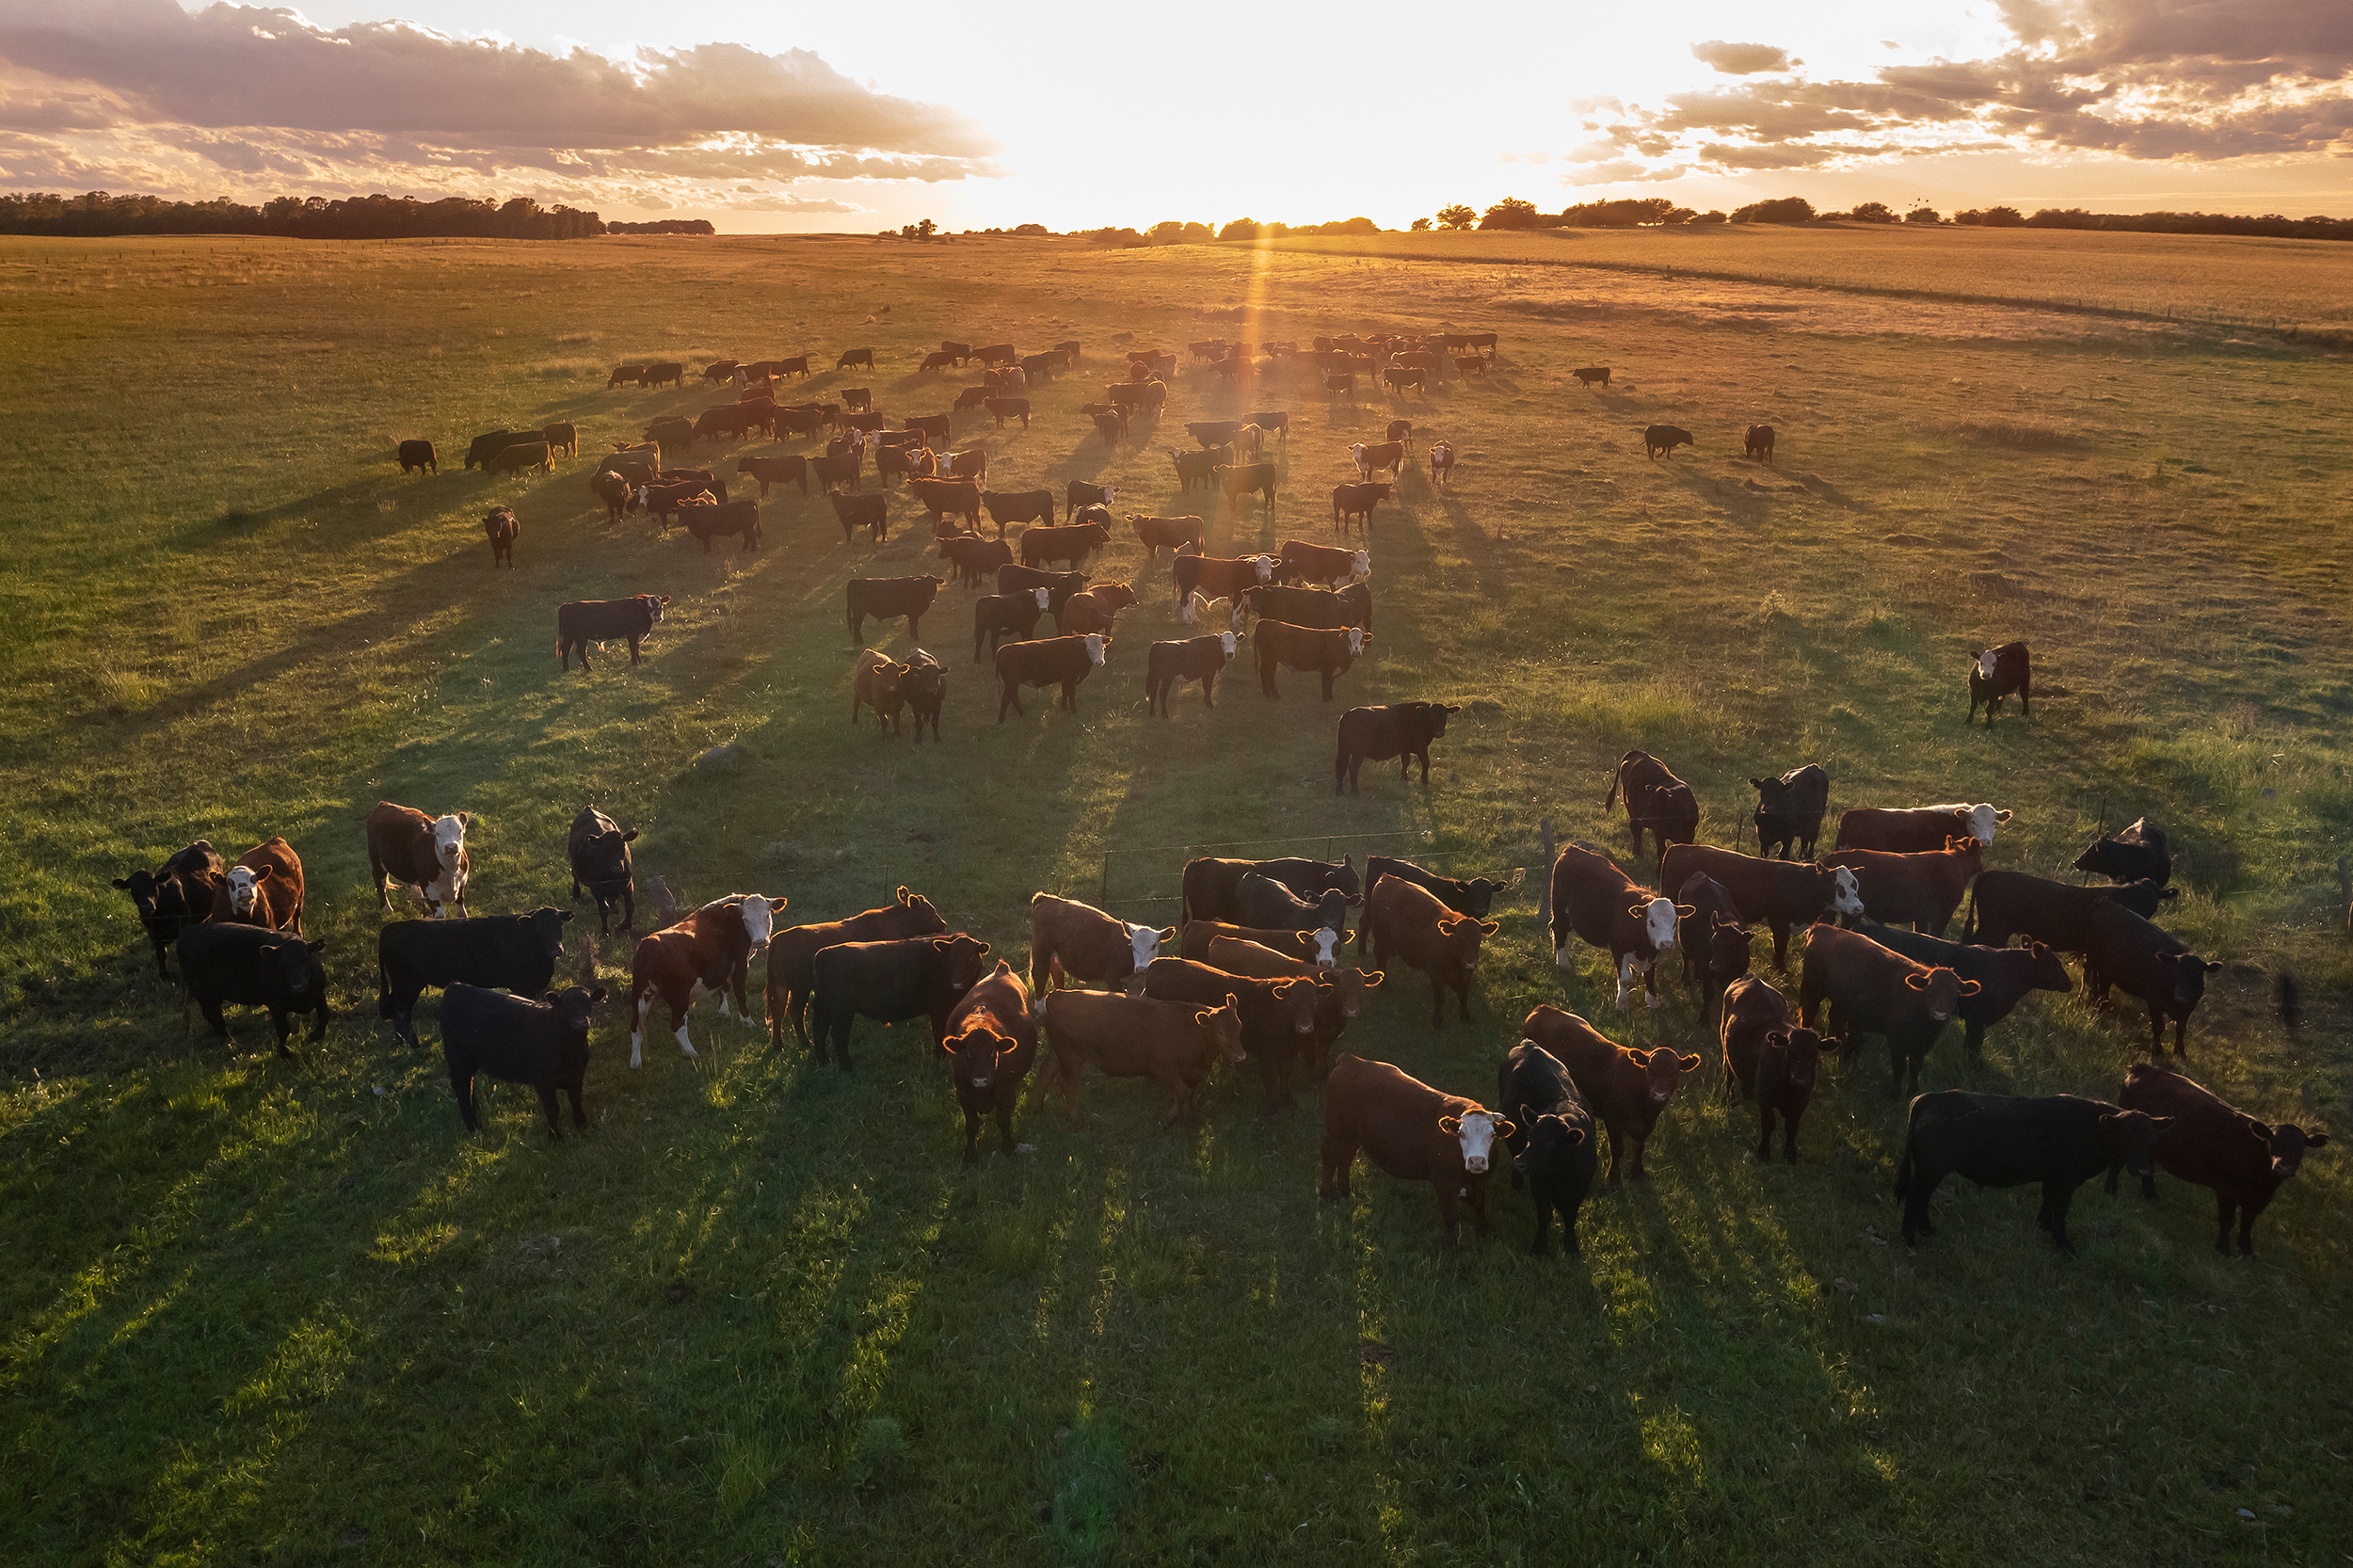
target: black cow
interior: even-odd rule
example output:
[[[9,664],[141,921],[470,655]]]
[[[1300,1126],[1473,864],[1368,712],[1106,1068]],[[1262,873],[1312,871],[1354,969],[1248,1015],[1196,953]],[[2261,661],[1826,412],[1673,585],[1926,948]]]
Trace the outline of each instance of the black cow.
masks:
[[[853,1070],[848,1047],[855,1020],[859,1015],[888,1024],[928,1016],[934,1048],[944,1050],[946,1023],[952,1010],[978,980],[990,945],[960,933],[886,941],[843,943],[819,951],[813,961],[812,1034],[818,1063],[836,1058],[841,1072]]]
[[[573,918],[572,911],[545,906],[525,914],[428,920],[399,920],[379,929],[379,1016],[392,1023],[397,1037],[414,1048],[418,1044],[412,1013],[423,989],[463,984],[533,994],[546,987],[563,952],[563,925]]]
[[[1047,596],[1043,589],[1018,593],[985,595],[975,600],[974,624],[974,663],[983,663],[984,647],[992,654],[1001,638],[1010,636],[1015,642],[1032,639],[1038,620],[1044,615]]]
[[[2038,1220],[2062,1253],[2073,1252],[2065,1223],[2073,1193],[2084,1182],[2105,1171],[2112,1190],[2118,1171],[2128,1169],[2144,1179],[2152,1176],[2152,1135],[2172,1121],[2076,1096],[2013,1096],[1951,1090],[1921,1094],[1911,1102],[1908,1130],[1895,1190],[1903,1208],[1902,1233],[1908,1246],[1921,1234],[1932,1234],[1930,1197],[1946,1176],[1957,1173],[1984,1187],[2008,1187],[2040,1182],[2042,1195]]]
[[[1186,920],[1210,920],[1241,925],[1252,923],[1239,919],[1238,890],[1242,877],[1254,873],[1273,879],[1301,897],[1313,899],[1336,888],[1349,904],[1361,904],[1364,888],[1349,856],[1337,864],[1299,856],[1257,861],[1199,856],[1186,863],[1181,879],[1181,906]]]
[[[1971,652],[1968,678],[1970,707],[1964,722],[1971,722],[1979,704],[1986,708],[1989,728],[1994,712],[2004,698],[2014,692],[2019,697],[2022,715],[2030,716],[2031,669],[2028,645],[2022,640]]]
[[[479,1130],[475,1087],[477,1074],[531,1085],[536,1092],[552,1138],[562,1140],[555,1091],[562,1088],[569,1098],[576,1128],[587,1128],[581,1096],[589,1052],[588,1036],[593,1007],[608,994],[603,986],[546,991],[538,1001],[457,983],[448,987],[440,1013],[442,1047],[450,1080],[467,1131]],[[429,922],[402,922],[412,930]]]
[[[850,542],[856,528],[867,527],[874,543],[886,542],[888,535],[888,498],[880,494],[847,495],[836,492],[827,496],[842,530],[845,543]]]
[[[623,908],[619,930],[631,931],[634,913],[632,856],[628,844],[637,837],[637,829],[624,830],[592,806],[584,806],[569,826],[567,848],[572,877],[571,899],[579,903],[584,891],[596,899],[600,911],[600,935],[608,935],[611,910],[616,903]]]
[[[1752,777],[1749,782],[1760,794],[1753,818],[1758,840],[1758,853],[1788,859],[1794,842],[1798,856],[1811,859],[1827,808],[1830,778],[1820,765],[1809,763],[1773,778]]]
[[[1489,913],[1495,894],[1517,885],[1517,872],[1510,883],[1497,882],[1483,876],[1466,880],[1441,876],[1406,860],[1374,855],[1369,857],[1363,876],[1367,898],[1383,875],[1396,876],[1422,887],[1457,913],[1484,920]]]
[[[470,445],[464,467],[470,471],[478,467],[487,470],[491,459],[511,444],[542,440],[542,431],[536,428],[529,430],[502,430],[486,433],[475,438]]]
[[[1399,704],[1354,708],[1345,712],[1339,722],[1335,767],[1335,793],[1359,793],[1358,777],[1364,760],[1400,760],[1401,782],[1406,781],[1410,761],[1419,760],[1421,783],[1428,786],[1430,770],[1429,746],[1433,739],[1444,737],[1449,718],[1461,711],[1460,706],[1417,700]]]
[[[1213,708],[1216,681],[1234,655],[1238,634],[1230,631],[1179,641],[1155,641],[1148,649],[1145,683],[1148,710],[1168,717],[1170,696],[1187,680],[1200,680],[1206,705]]]
[[[221,1010],[225,1002],[265,1008],[276,1032],[278,1055],[291,1059],[285,1045],[293,1030],[289,1016],[310,1012],[316,1016],[308,1039],[313,1045],[324,1037],[329,1016],[324,969],[317,956],[326,942],[306,942],[300,936],[246,924],[209,922],[185,926],[176,939],[183,988],[183,1024],[185,1029],[188,1002],[196,1002],[219,1040],[230,1038]]]
[[[1523,1039],[1508,1052],[1498,1069],[1497,1110],[1514,1128],[1506,1138],[1513,1157],[1512,1187],[1529,1186],[1537,1218],[1530,1252],[1541,1256],[1546,1253],[1554,1208],[1560,1211],[1565,1249],[1574,1256],[1581,1252],[1576,1227],[1581,1204],[1591,1192],[1598,1164],[1594,1125],[1565,1066],[1534,1041]]]
[[[2119,885],[2147,879],[2162,888],[2169,882],[2171,864],[2166,836],[2163,829],[2144,816],[2115,835],[2100,837],[2071,864],[2073,870],[2105,876]]]
[[[587,645],[621,637],[628,641],[632,667],[640,664],[640,643],[662,619],[670,599],[667,595],[644,594],[622,600],[571,601],[558,606],[558,656],[568,671],[570,654],[577,648],[585,673],[591,669]]]
[[[1318,629],[1372,628],[1372,609],[1369,583],[1361,579],[1337,590],[1322,586],[1270,584],[1243,587],[1241,595],[1253,613],[1264,618],[1293,625]]]
[[[2016,872],[1991,869],[1979,872],[1972,884],[1970,910],[1962,939],[1988,947],[2006,947],[2020,933],[2061,952],[2081,952],[2087,950],[2092,911],[2102,904],[2114,903],[2146,919],[2153,918],[2161,903],[2178,897],[2178,890],[2147,880],[2110,887],[2076,887]]]
[[[945,669],[931,653],[919,648],[909,657],[907,673],[902,678],[902,692],[915,722],[915,739],[919,744],[928,723],[936,744],[940,744],[939,720],[945,691]]]
[[[1974,996],[1964,995],[1956,1011],[1966,1029],[1966,1054],[1972,1065],[1978,1062],[1986,1030],[2004,1019],[2030,990],[2071,991],[2074,983],[2056,952],[2043,943],[2031,941],[2020,948],[1996,948],[1956,943],[1907,929],[1884,926],[1866,921],[1859,926],[1863,934],[1893,952],[1930,968],[1949,968],[1963,980],[1977,982],[1981,989]]]
[[[207,840],[200,840],[173,855],[156,872],[138,871],[112,881],[112,887],[129,892],[141,923],[152,945],[160,978],[170,978],[165,952],[185,926],[208,920],[223,872],[223,859]]]
[[[2104,1004],[2113,985],[2149,1005],[2153,1051],[2162,1054],[2165,1019],[2174,1019],[2176,1057],[2185,1056],[2186,1019],[2202,998],[2207,975],[2222,969],[2221,962],[2204,960],[2184,943],[2144,919],[2112,901],[2093,908],[2087,932],[2084,971],[2086,994],[2097,1005]]]
[[[689,533],[700,542],[706,556],[712,552],[712,538],[741,536],[743,553],[756,552],[761,540],[758,501],[747,499],[715,504],[692,506],[684,509],[682,514]]]
[[[1696,451],[1694,439],[1687,429],[1665,424],[1652,424],[1643,430],[1643,440],[1647,456],[1655,460],[1670,454],[1679,445],[1693,445]]]
[[[1324,890],[1312,899],[1303,898],[1276,878],[1253,872],[1243,874],[1236,887],[1235,904],[1238,919],[1232,923],[1262,929],[1298,931],[1321,926],[1337,932],[1345,932],[1350,897],[1337,888]]]
[[[846,621],[852,642],[863,645],[863,621],[870,616],[881,619],[906,617],[910,642],[920,644],[920,618],[929,609],[943,580],[929,575],[879,579],[853,578],[847,584]]]
[[[398,462],[403,472],[418,472],[438,474],[438,460],[434,445],[430,440],[413,440],[399,441],[397,452]]]

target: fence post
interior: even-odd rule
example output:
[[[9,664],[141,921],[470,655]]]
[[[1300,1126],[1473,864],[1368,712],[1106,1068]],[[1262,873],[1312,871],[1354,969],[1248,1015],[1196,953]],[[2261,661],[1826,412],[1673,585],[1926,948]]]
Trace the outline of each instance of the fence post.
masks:
[[[1548,815],[1540,820],[1540,844],[1542,852],[1543,867],[1540,873],[1539,903],[1540,924],[1547,931],[1551,930],[1552,915],[1550,897],[1550,873],[1555,856],[1554,827]]]

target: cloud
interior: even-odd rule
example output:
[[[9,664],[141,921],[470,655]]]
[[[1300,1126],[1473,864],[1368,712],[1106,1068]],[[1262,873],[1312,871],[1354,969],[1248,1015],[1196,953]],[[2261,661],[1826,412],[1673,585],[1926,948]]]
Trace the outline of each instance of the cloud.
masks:
[[[1779,47],[1757,43],[1744,43],[1711,40],[1691,45],[1690,52],[1693,56],[1720,72],[1736,75],[1787,72],[1793,65],[1787,53]]]
[[[504,185],[536,180],[616,202],[627,193],[787,211],[791,200],[771,187],[810,178],[933,182],[992,173],[990,138],[959,114],[863,87],[805,49],[769,55],[725,42],[674,50],[643,49],[618,61],[576,47],[560,55],[389,21],[321,30],[292,10],[221,4],[190,13],[169,0],[77,0],[36,17],[36,6],[0,10],[0,180],[12,184],[51,182],[52,168],[181,169],[187,178],[235,176],[251,188],[293,179],[327,189],[398,185],[445,195],[456,176]],[[762,182],[755,197],[734,187]]]
[[[1601,184],[1664,181],[1677,179],[1689,170],[1681,164],[1657,169],[1630,160],[1618,160],[1592,165],[1575,170],[1562,178],[1565,184],[1578,187]]]

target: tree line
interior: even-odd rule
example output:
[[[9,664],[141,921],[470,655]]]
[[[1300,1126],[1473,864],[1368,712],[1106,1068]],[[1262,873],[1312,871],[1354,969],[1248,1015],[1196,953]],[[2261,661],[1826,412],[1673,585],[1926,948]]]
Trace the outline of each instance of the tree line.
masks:
[[[712,232],[712,226],[699,220],[681,228],[675,219],[649,225],[605,224],[597,214],[560,205],[549,209],[525,197],[501,201],[452,197],[431,201],[377,195],[342,199],[280,197],[259,206],[216,200],[190,203],[157,197],[93,192],[79,196],[40,193],[0,193],[0,233],[59,236],[224,233],[308,238],[371,239],[445,237],[568,239],[600,235],[609,232]]]
[[[1545,214],[1523,199],[1505,198],[1481,213],[1460,202],[1439,210],[1434,226],[1447,230],[1514,231],[1562,228],[1633,228],[1720,223],[1799,224],[1831,222],[2058,229],[2353,240],[2353,220],[2316,216],[2294,219],[2281,215],[2247,216],[2158,211],[2139,214],[2091,213],[2079,208],[2045,208],[2027,216],[2008,205],[1959,212],[1948,217],[1922,202],[1901,216],[1881,201],[1866,201],[1848,211],[1817,211],[1803,198],[1792,197],[1753,202],[1730,212],[1696,212],[1661,198],[1608,200],[1574,204],[1558,214]],[[1414,231],[1431,230],[1433,218],[1415,220]]]

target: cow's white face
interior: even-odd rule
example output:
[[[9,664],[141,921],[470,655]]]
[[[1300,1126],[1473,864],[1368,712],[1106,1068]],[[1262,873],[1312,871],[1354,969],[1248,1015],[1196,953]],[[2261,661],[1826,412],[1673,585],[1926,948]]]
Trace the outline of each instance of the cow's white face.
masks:
[[[1276,562],[1274,557],[1261,554],[1251,558],[1255,564],[1258,582],[1263,584],[1271,580]]]
[[[1349,643],[1349,651],[1352,657],[1361,656],[1363,652],[1365,632],[1362,628],[1349,628],[1348,632]]]
[[[1117,492],[1114,488],[1107,487],[1102,490],[1102,504],[1108,505],[1115,503],[1117,498]]]
[[[1647,902],[1642,918],[1646,933],[1654,947],[1662,950],[1675,946],[1678,924],[1677,909],[1671,900],[1662,896],[1654,898]]]
[[[1320,968],[1337,968],[1337,950],[1342,938],[1342,934],[1328,927],[1319,927],[1310,936],[1314,948],[1314,964]]]
[[[649,493],[649,487],[641,486],[636,492],[635,504],[642,508],[648,504]]]
[[[1085,638],[1086,648],[1091,664],[1100,666],[1104,662],[1104,636],[1100,633],[1088,633]]]
[[[2000,822],[2009,815],[2006,812],[1998,812],[1991,804],[1977,804],[1967,808],[1971,835],[1983,843],[1991,843]]]
[[[647,596],[642,599],[649,613],[649,624],[658,624],[664,619],[664,602],[661,598]]]
[[[1237,640],[1235,632],[1229,630],[1220,634],[1222,650],[1226,659],[1231,659],[1237,651]]]
[[[454,869],[463,846],[467,824],[455,815],[444,815],[434,822],[432,828],[436,855],[440,863],[445,870]]]
[[[1129,925],[1127,930],[1131,945],[1132,967],[1139,971],[1144,970],[1158,955],[1158,947],[1162,938],[1160,931],[1154,928],[1139,925]]]
[[[1368,449],[1366,443],[1353,443],[1350,449],[1352,458],[1360,469],[1364,466]]]
[[[760,952],[767,946],[773,936],[773,910],[764,896],[745,895],[739,905],[754,953]]]
[[[1369,550],[1360,549],[1354,555],[1351,566],[1355,576],[1369,577],[1370,568]]]
[[[1977,673],[1982,678],[1990,680],[1994,676],[1996,660],[1994,650],[1989,649],[1977,655],[1976,663]]]
[[[232,868],[227,874],[227,886],[232,910],[240,916],[249,916],[254,910],[259,880],[251,869],[240,866]]]
[[[1049,605],[1049,590],[1043,587],[1033,589],[1036,606],[1041,610],[1047,609]]]
[[[1864,905],[1859,894],[1859,882],[1854,872],[1849,867],[1833,868],[1833,885],[1832,906],[1839,915],[1859,916],[1864,913]]]
[[[1465,1168],[1469,1174],[1483,1174],[1488,1168],[1491,1152],[1503,1118],[1491,1112],[1481,1111],[1464,1114],[1451,1129],[1461,1148]]]

